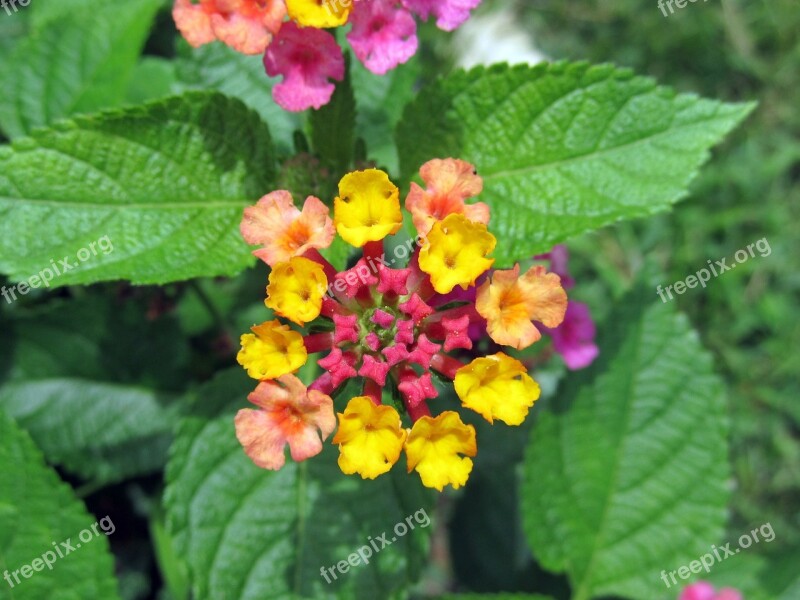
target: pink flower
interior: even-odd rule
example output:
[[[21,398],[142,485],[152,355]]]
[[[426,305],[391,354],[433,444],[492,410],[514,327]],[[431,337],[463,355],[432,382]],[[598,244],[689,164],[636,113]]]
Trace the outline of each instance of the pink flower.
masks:
[[[264,62],[267,74],[271,77],[283,75],[285,79],[273,88],[273,96],[276,102],[286,110],[298,112],[312,107],[318,109],[330,101],[335,87],[328,79],[340,81],[344,78],[345,68],[343,54],[334,37],[328,32],[312,28],[301,28],[293,22],[286,21],[265,53]]]
[[[296,461],[302,461],[322,452],[322,441],[334,431],[336,424],[332,399],[321,391],[309,390],[295,375],[284,375],[276,381],[262,381],[248,399],[260,409],[241,409],[235,417],[236,434],[246,453],[258,467],[273,470],[279,470],[285,463],[285,445],[289,445],[292,458]]]
[[[433,159],[421,167],[420,174],[427,187],[423,189],[413,181],[406,202],[406,208],[412,215],[413,222],[420,235],[427,235],[436,221],[441,220],[451,214],[462,214],[471,221],[488,225],[490,216],[489,207],[483,202],[468,204],[464,201],[480,194],[483,188],[483,181],[472,164],[465,161],[454,159]]]
[[[713,585],[704,581],[699,582],[686,586],[677,600],[743,600],[743,597],[739,591],[732,588],[723,588],[715,593],[715,589]]]
[[[480,4],[482,0],[402,0],[403,5],[409,10],[417,14],[421,19],[426,20],[432,14],[437,18],[436,24],[439,28],[446,31],[452,31],[456,29],[466,21],[470,16],[470,12]]]
[[[412,15],[402,8],[395,6],[395,0],[362,0],[357,2],[350,18],[352,29],[347,37],[358,59],[372,72],[381,75],[410,59],[417,52],[418,42],[416,34],[416,23]]]
[[[555,351],[562,356],[569,370],[576,370],[584,368],[590,365],[598,355],[599,351],[594,341],[596,329],[587,305],[576,301],[568,301],[566,313],[563,321],[558,327],[551,329],[543,328],[552,338]]]
[[[273,267],[278,263],[287,262],[296,256],[300,256],[312,250],[326,248],[331,244],[335,234],[328,207],[317,198],[312,196],[307,198],[301,211],[295,207],[291,194],[283,189],[263,196],[255,206],[246,208],[240,227],[241,234],[248,243],[262,245],[261,249],[254,251],[254,255]]]
[[[195,47],[218,40],[244,54],[261,54],[270,43],[274,34],[279,30],[286,13],[286,8],[283,0],[202,0],[197,5],[188,0],[176,0],[173,9],[173,17],[177,27],[189,44]]]

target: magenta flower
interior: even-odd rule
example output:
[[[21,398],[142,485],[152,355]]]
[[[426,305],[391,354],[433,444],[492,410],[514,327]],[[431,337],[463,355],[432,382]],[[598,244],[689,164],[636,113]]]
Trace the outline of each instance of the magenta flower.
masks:
[[[561,325],[554,329],[542,328],[544,333],[551,336],[555,351],[562,356],[567,367],[571,370],[577,370],[589,366],[599,354],[599,350],[594,341],[596,333],[596,328],[587,305],[580,302],[569,300],[564,320]],[[555,245],[551,252],[533,257],[537,260],[548,260],[550,264],[550,270],[558,275],[565,290],[573,287],[575,283],[568,270],[569,254],[566,245]]]
[[[353,29],[346,35],[355,54],[367,69],[381,76],[398,65],[408,61],[417,52],[418,42],[416,34],[416,23],[412,15],[405,10],[395,6],[394,0],[371,0],[357,2],[349,19]]]
[[[402,0],[403,5],[409,10],[418,15],[422,19],[426,21],[431,14],[436,18],[436,23],[439,28],[446,31],[453,31],[465,22],[470,16],[471,11],[477,7],[481,2],[481,0]]]
[[[329,102],[335,89],[330,79],[341,81],[345,74],[345,66],[342,52],[334,37],[326,31],[312,28],[301,28],[293,22],[285,22],[266,52],[264,58],[264,63],[267,74],[271,77],[283,74],[284,80],[273,88],[273,98],[283,108],[290,111],[302,111],[312,107],[318,109]]]
[[[742,594],[737,590],[733,588],[722,588],[717,592],[712,584],[704,581],[700,581],[685,587],[677,600],[743,600]]]
[[[596,329],[587,305],[576,301],[569,301],[564,320],[561,325],[553,329],[543,328],[552,338],[555,351],[563,357],[565,363],[570,370],[577,370],[589,366],[599,354],[599,350],[594,341]]]

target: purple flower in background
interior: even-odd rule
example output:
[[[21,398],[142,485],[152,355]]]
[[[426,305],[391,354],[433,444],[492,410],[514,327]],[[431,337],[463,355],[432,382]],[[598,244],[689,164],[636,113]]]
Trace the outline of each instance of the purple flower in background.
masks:
[[[544,332],[551,336],[555,351],[562,356],[569,370],[577,370],[589,366],[599,354],[599,350],[594,341],[596,329],[587,305],[576,301],[569,301],[564,320],[561,325],[553,329],[543,328]]]
[[[738,590],[731,588],[722,588],[717,592],[712,584],[704,581],[699,582],[686,586],[677,600],[743,600],[743,596]]]
[[[589,366],[599,354],[599,350],[595,342],[596,328],[587,305],[583,303],[569,300],[564,320],[558,327],[551,329],[543,327],[543,332],[552,338],[555,351],[562,356],[567,367],[571,370],[577,370]],[[568,270],[569,253],[565,245],[556,245],[549,253],[534,257],[538,260],[548,260],[550,264],[550,270],[560,276],[562,285],[566,289],[574,287],[575,283]]]

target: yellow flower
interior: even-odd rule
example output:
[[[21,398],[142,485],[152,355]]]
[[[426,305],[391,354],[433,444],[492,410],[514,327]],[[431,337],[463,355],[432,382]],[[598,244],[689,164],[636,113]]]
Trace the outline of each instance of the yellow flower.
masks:
[[[537,383],[527,374],[525,366],[519,361],[501,352],[491,356],[477,358],[457,371],[454,381],[455,390],[465,407],[475,411],[492,424],[495,417],[509,425],[520,425],[526,417],[529,409],[539,397],[540,389]]]
[[[290,19],[302,26],[318,28],[333,28],[345,25],[351,11],[354,0],[285,0]]]
[[[277,320],[272,320],[252,328],[253,334],[245,334],[241,336],[241,349],[237,356],[237,360],[247,371],[250,377],[261,380],[270,380],[295,371],[301,367],[307,361],[307,352],[301,335],[297,332],[290,329],[288,325],[283,325]]]
[[[373,169],[349,173],[339,182],[339,194],[334,203],[334,224],[340,236],[347,242],[356,247],[363,247],[367,242],[383,240],[387,235],[396,233],[402,225],[402,216],[399,199],[399,190],[390,180],[385,172]]]
[[[487,320],[487,330],[490,336],[496,343],[520,349],[526,348],[541,338],[541,334],[531,321],[536,320],[551,328],[557,327],[564,320],[567,304],[567,296],[560,282],[560,277],[553,273],[546,273],[545,268],[541,266],[532,267],[523,275],[519,276],[519,264],[514,269],[494,272],[491,279],[483,283],[477,292],[476,311]]]
[[[317,318],[321,312],[322,302],[327,289],[327,280],[322,266],[311,260],[301,257],[295,257],[288,262],[280,263],[274,267],[269,277],[269,283],[267,290],[266,306],[301,326]]]
[[[492,266],[494,260],[486,257],[495,249],[496,239],[487,229],[485,225],[470,221],[462,214],[451,214],[443,220],[436,222],[431,229],[419,255],[419,265],[421,270],[430,275],[434,289],[441,294],[450,293],[457,285],[466,290],[482,274]]]
[[[362,478],[371,479],[389,471],[399,458],[407,433],[401,426],[400,416],[392,406],[375,405],[369,397],[360,396],[352,398],[343,413],[338,413],[339,428],[332,441],[339,445],[340,453],[338,463],[343,473],[348,474],[358,473]]]
[[[408,462],[408,471],[417,470],[424,485],[442,491],[444,486],[450,484],[456,489],[465,484],[472,469],[473,463],[469,457],[475,456],[477,452],[475,430],[473,426],[464,424],[456,412],[446,411],[434,418],[427,416],[421,417],[413,426],[405,446]]]

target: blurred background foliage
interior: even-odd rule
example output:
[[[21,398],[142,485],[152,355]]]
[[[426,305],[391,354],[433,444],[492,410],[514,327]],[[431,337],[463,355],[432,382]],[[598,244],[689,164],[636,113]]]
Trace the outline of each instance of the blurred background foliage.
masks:
[[[676,299],[681,310],[687,314],[716,358],[717,370],[727,381],[732,422],[733,505],[729,540],[746,530],[749,524],[771,521],[776,533],[775,541],[756,550],[781,556],[794,547],[793,562],[797,565],[800,536],[800,387],[800,325],[797,318],[800,295],[800,135],[800,10],[793,0],[739,2],[727,0],[690,4],[665,18],[654,2],[619,0],[615,2],[520,0],[516,6],[521,27],[531,32],[537,46],[549,57],[597,62],[610,61],[653,77],[678,90],[733,101],[759,99],[759,108],[719,149],[694,183],[691,196],[670,214],[609,229],[569,244],[579,265],[577,294],[585,294],[596,314],[603,313],[643,262],[652,257],[665,268],[666,285],[685,278],[711,261],[726,257],[730,263],[735,252],[764,237],[772,248],[771,256],[754,258],[712,281],[705,290],[693,289]]]
[[[670,284],[756,241],[766,237],[773,252],[767,257],[756,257],[711,282],[705,290],[691,290],[674,300],[701,334],[727,384],[732,427],[733,499],[728,540],[770,521],[776,540],[751,549],[790,575],[800,561],[800,383],[800,326],[796,320],[800,289],[800,113],[800,11],[795,0],[714,0],[692,4],[665,18],[654,1],[485,0],[479,14],[510,13],[516,28],[547,58],[617,63],[676,89],[726,101],[759,100],[757,111],[719,148],[693,184],[691,196],[668,214],[606,229],[570,242],[576,298],[589,303],[596,318],[602,320],[648,261],[659,263]],[[80,325],[89,311],[105,315],[89,329],[65,327],[63,348],[50,349],[51,378],[69,374],[96,385],[143,380],[165,396],[187,388],[187,381],[203,381],[232,364],[238,334],[263,316],[262,294],[266,271],[263,265],[231,280],[200,280],[157,288],[110,284],[62,289],[49,296],[35,292],[0,315],[4,348],[0,348],[0,374],[14,380],[8,349],[15,344],[29,349],[30,364],[42,365],[44,343],[24,320],[36,317]],[[450,524],[434,532],[431,564],[417,590],[420,595],[436,595],[445,590],[486,592],[539,590],[561,599],[569,594],[565,578],[543,572],[531,557],[522,529],[518,506],[518,465],[535,416],[518,430],[492,429],[475,419],[483,443],[469,487],[439,500],[438,524]],[[110,514],[119,527],[112,539],[124,599],[169,597],[161,585],[166,578],[173,593],[185,587],[180,565],[167,546],[158,499],[163,491],[161,475],[148,464],[138,476],[120,483],[97,475],[88,481],[62,471],[95,514]],[[130,104],[215,82],[221,91],[255,99],[269,91],[260,75],[219,47],[201,50],[190,63],[185,44],[178,43],[168,10],[162,10],[145,47],[145,55],[128,94]],[[382,82],[362,70],[353,72],[359,109],[358,133],[366,140],[371,155],[396,172],[397,157],[391,133],[408,98],[402,78],[417,77],[421,83],[451,68],[465,51],[463,36],[443,36],[428,24],[421,29],[423,48],[415,61]],[[0,13],[0,53],[4,54],[26,33],[31,15],[25,10],[10,20]],[[262,111],[281,147],[289,149],[298,119],[275,111],[270,100]],[[112,327],[125,338],[151,341],[159,350],[117,356],[125,342],[108,334]],[[559,362],[538,373],[547,403],[564,371]],[[83,374],[62,363],[66,356],[83,357],[96,367]],[[59,304],[37,305],[56,294]],[[153,429],[154,440],[159,440],[167,427]],[[13,328],[1,322],[16,312]],[[121,376],[108,365],[125,365]],[[77,465],[90,465],[83,457],[73,457]]]

